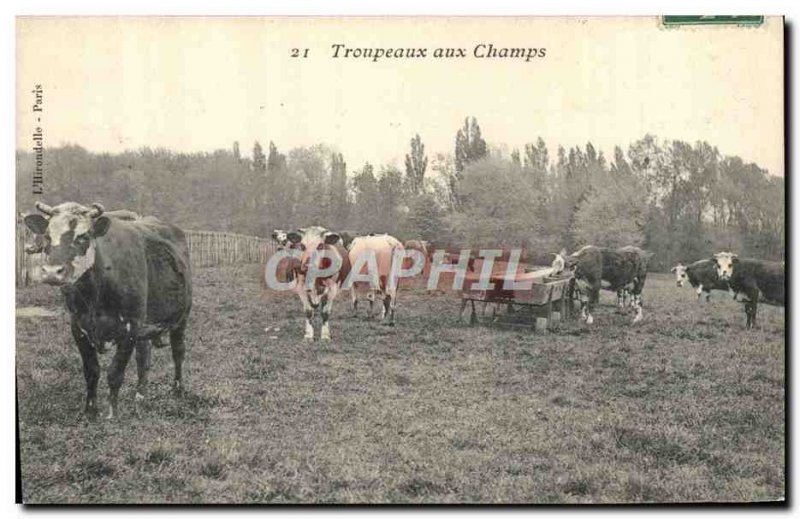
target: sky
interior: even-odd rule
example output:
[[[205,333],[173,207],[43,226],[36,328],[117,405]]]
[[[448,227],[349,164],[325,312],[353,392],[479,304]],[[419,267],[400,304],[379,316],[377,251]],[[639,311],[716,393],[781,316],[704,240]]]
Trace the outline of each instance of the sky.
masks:
[[[784,174],[783,31],[781,18],[770,18],[759,28],[717,27],[662,28],[657,17],[535,18],[231,18],[111,18],[17,18],[17,148],[31,149],[34,129],[41,125],[45,145],[77,144],[96,152],[114,152],[146,146],[189,152],[229,148],[238,140],[244,155],[250,155],[254,141],[274,142],[281,151],[323,142],[341,150],[351,172],[365,163],[402,165],[411,138],[418,132],[430,157],[453,150],[456,132],[468,115],[476,117],[487,142],[507,149],[520,148],[541,136],[552,149],[591,143],[611,158],[614,145],[626,146],[650,132],[661,139],[706,140],[725,154],[738,155],[778,175]],[[428,48],[428,57],[421,59],[366,59],[333,57],[332,44],[355,48]],[[529,60],[475,58],[472,51],[478,44],[546,49],[546,57]],[[466,49],[466,58],[434,59],[430,54],[438,47]],[[42,113],[32,111],[36,84],[42,85]],[[291,57],[293,47],[301,56],[307,48],[309,57]]]

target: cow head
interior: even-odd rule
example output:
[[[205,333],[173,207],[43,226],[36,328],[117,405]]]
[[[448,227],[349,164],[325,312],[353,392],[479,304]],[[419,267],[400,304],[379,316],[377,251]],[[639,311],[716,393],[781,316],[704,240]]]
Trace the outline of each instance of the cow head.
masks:
[[[45,255],[45,262],[41,269],[41,280],[45,283],[53,285],[63,285],[72,283],[95,264],[95,238],[103,236],[108,230],[112,221],[103,214],[104,210],[102,205],[96,203],[89,207],[70,202],[51,207],[38,201],[35,206],[42,214],[33,214],[25,216],[24,221],[26,225],[42,243],[42,250]]]
[[[713,259],[714,259],[717,269],[717,273],[720,280],[728,280],[732,277],[734,266],[738,261],[738,255],[728,252],[721,252],[714,255]]]
[[[551,265],[552,271],[553,269],[553,274],[560,274],[565,270],[566,266],[566,251],[567,250],[563,249],[557,253],[554,253],[554,259]]]
[[[281,247],[285,247],[289,241],[288,238],[288,232],[280,229],[277,229],[272,232],[272,239],[276,241]]]
[[[322,270],[329,267],[323,251],[329,250],[331,246],[341,242],[341,238],[339,234],[317,226],[312,226],[287,233],[287,237],[288,241],[301,250],[300,267],[300,274],[306,274],[312,265],[318,270]]]
[[[687,274],[686,272],[687,268],[682,263],[678,263],[676,266],[672,267],[670,271],[676,275],[676,284],[678,287],[682,287],[684,283],[687,279]]]

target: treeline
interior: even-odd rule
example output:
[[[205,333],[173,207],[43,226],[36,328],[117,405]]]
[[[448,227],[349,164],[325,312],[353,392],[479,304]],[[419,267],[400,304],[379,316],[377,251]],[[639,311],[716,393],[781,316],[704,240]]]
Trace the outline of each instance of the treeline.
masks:
[[[653,268],[664,271],[677,261],[691,261],[724,249],[759,258],[783,259],[785,247],[784,180],[736,157],[724,156],[707,142],[659,141],[650,134],[629,145],[626,152],[618,145],[609,160],[590,143],[582,147],[558,148],[554,158],[541,137],[519,149],[505,151],[489,145],[473,117],[456,131],[453,153],[429,157],[419,134],[411,139],[403,167],[366,164],[350,170],[341,152],[323,144],[282,151],[271,141],[265,149],[256,141],[249,159],[242,156],[237,142],[230,150],[187,154],[147,148],[115,154],[96,154],[74,145],[45,150],[45,201],[54,204],[67,200],[104,203],[107,208],[125,208],[171,221],[189,229],[218,230],[268,236],[273,228],[292,228],[314,224],[360,232],[389,232],[403,239],[422,238],[444,246],[524,247],[539,261],[563,247],[570,251],[587,244],[611,246],[638,245],[655,252]],[[17,210],[30,211],[38,197],[29,192],[35,157],[29,152],[17,151]]]

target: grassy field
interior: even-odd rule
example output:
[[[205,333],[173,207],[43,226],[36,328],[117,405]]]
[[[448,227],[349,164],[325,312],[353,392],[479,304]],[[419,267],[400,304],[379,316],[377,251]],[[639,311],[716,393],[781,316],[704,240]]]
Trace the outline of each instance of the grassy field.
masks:
[[[17,318],[17,374],[23,495],[26,503],[218,502],[496,503],[680,502],[775,500],[784,496],[784,308],[760,306],[758,328],[745,332],[742,305],[717,292],[710,303],[698,302],[690,288],[678,289],[669,275],[650,275],[644,292],[645,320],[637,325],[615,312],[613,295],[605,292],[593,326],[571,321],[549,334],[458,324],[456,296],[409,289],[400,292],[396,328],[350,315],[348,296],[337,301],[330,342],[304,342],[300,304],[295,295],[267,293],[260,285],[256,266],[196,270],[194,306],[187,339],[186,396],[171,395],[172,360],[168,348],[154,351],[150,391],[141,417],[134,416],[135,363],[129,364],[117,420],[88,423],[82,416],[84,385],[79,356],[68,331],[66,314]],[[18,307],[61,308],[59,291],[41,286],[17,291]],[[98,403],[104,408],[108,389],[102,376]],[[100,361],[105,368],[111,357],[107,352]]]

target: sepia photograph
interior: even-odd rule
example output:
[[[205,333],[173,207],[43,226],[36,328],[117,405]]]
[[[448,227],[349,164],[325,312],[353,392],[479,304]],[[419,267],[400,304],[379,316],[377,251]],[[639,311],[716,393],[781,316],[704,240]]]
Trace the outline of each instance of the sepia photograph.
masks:
[[[24,505],[159,504],[375,504],[514,504],[519,505],[784,503],[787,495],[786,296],[785,24],[782,16],[18,16],[15,21],[15,276],[17,476]]]

